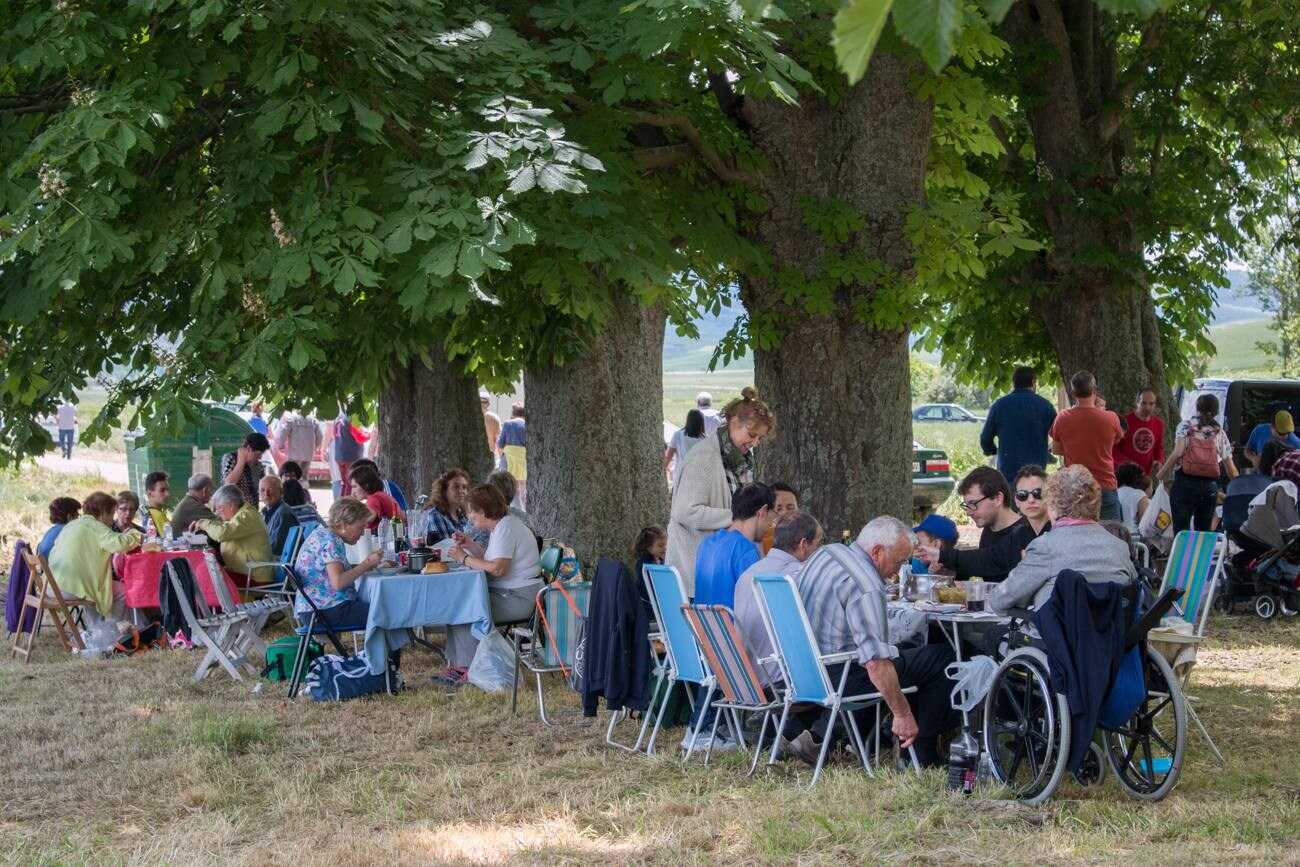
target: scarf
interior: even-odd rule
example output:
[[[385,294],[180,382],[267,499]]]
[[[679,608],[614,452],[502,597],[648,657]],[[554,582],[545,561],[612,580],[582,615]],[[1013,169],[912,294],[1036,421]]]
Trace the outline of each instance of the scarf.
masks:
[[[732,442],[727,424],[719,425],[716,433],[719,443],[722,461],[728,485],[733,495],[742,485],[752,481],[754,476],[752,455],[741,452]]]

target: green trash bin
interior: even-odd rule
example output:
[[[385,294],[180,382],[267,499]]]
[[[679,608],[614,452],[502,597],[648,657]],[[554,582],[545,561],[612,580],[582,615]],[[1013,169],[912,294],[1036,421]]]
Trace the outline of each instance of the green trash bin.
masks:
[[[212,475],[217,486],[221,483],[217,477],[221,455],[239,448],[252,428],[234,412],[218,407],[209,407],[207,424],[189,427],[181,437],[152,440],[144,433],[133,433],[126,436],[128,475],[128,486],[144,499],[144,479],[151,471],[162,470],[169,473],[171,492],[168,508],[173,507],[185,494],[189,476],[200,472]]]

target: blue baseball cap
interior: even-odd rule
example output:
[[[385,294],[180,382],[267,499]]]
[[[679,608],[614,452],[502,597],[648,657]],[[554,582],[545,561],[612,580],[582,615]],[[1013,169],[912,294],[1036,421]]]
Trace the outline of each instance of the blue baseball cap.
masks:
[[[922,522],[913,528],[913,532],[925,532],[938,539],[953,545],[957,543],[959,537],[957,525],[951,519],[935,513],[931,513],[924,518]]]

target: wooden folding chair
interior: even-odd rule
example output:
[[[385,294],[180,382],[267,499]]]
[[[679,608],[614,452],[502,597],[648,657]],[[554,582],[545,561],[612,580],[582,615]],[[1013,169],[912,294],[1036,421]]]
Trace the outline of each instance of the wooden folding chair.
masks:
[[[30,576],[19,620],[19,629],[15,634],[11,652],[12,658],[22,657],[25,662],[29,662],[33,651],[34,640],[45,614],[48,613],[66,650],[84,651],[85,647],[69,608],[94,605],[91,601],[78,597],[68,597],[62,593],[45,557],[24,549],[22,555],[29,571]],[[24,633],[22,628],[29,610],[33,612],[33,621],[31,631]]]

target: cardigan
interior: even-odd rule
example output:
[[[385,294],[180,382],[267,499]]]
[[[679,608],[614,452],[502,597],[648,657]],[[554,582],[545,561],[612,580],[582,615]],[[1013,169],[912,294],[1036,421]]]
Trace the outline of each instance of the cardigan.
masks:
[[[67,524],[60,534],[48,559],[51,571],[64,595],[77,596],[92,601],[100,614],[107,617],[113,612],[113,598],[110,570],[111,554],[124,553],[141,544],[141,535],[133,530],[120,534],[90,515],[83,515]]]
[[[1093,583],[1112,582],[1126,585],[1136,579],[1136,571],[1130,558],[1128,545],[1111,534],[1098,523],[1089,523],[1078,525],[1057,525],[1032,541],[1025,549],[1023,558],[1003,582],[994,588],[986,603],[989,610],[1001,613],[1012,607],[1042,608],[1050,599],[1057,574],[1067,569],[1082,573],[1087,581]]]
[[[695,562],[699,546],[705,537],[730,525],[732,494],[722,462],[721,451],[715,440],[710,444],[692,448],[683,460],[672,498],[665,563],[677,569],[689,597],[694,597]]]
[[[220,543],[221,556],[230,571],[247,576],[255,583],[261,583],[271,580],[272,574],[268,567],[257,568],[255,576],[249,574],[248,562],[272,562],[272,553],[268,531],[256,507],[246,502],[235,514],[230,521],[210,520],[201,522],[201,529],[212,540]]]

